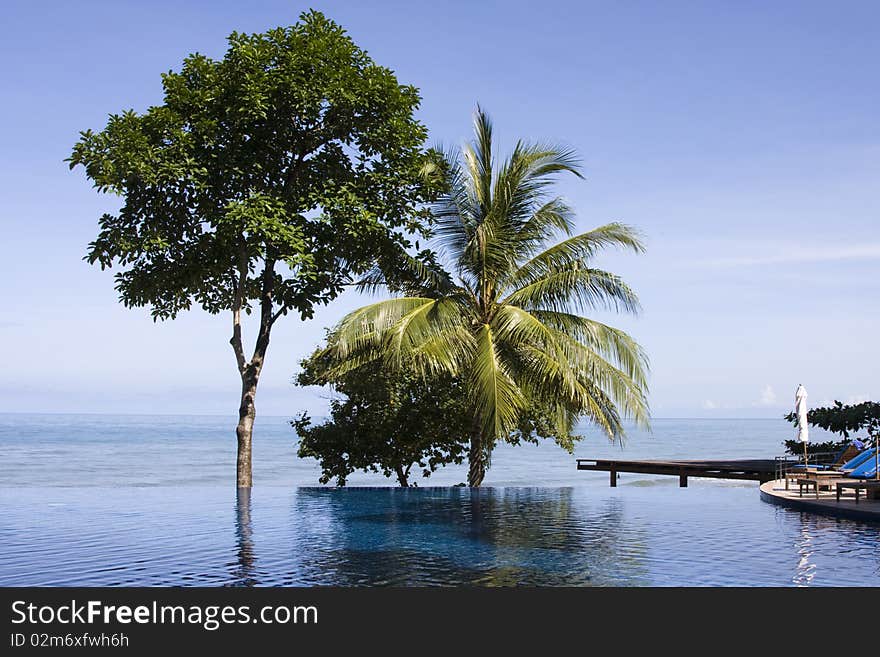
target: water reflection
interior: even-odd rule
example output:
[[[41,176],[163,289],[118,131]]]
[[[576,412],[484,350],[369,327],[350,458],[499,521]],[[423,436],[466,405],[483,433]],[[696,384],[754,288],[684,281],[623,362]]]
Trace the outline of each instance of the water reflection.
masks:
[[[812,562],[813,548],[813,539],[808,522],[802,516],[800,532],[795,543],[796,552],[798,559],[792,583],[801,587],[809,586],[813,580],[816,574],[816,564]]]
[[[232,488],[0,489],[3,512],[0,527],[0,586],[374,585],[758,585],[763,586],[880,585],[880,526],[803,514],[761,503],[751,489],[704,486],[690,489],[626,486],[614,491],[567,488],[503,488],[475,490],[460,488],[315,490],[268,487],[234,493]]]
[[[587,499],[575,500],[573,489],[512,489],[425,488],[411,490],[299,489],[292,512],[302,523],[292,546],[305,565],[302,575],[312,583],[339,585],[466,585],[499,586],[518,585],[569,586],[646,583],[647,572],[641,558],[645,551],[644,540],[631,528],[625,528],[622,508],[613,500],[592,509]]]
[[[828,584],[821,579],[827,577],[828,567],[849,568],[851,583],[876,586],[877,579],[880,574],[880,528],[875,524],[859,523],[844,519],[814,514],[787,512],[789,516],[797,518],[793,557],[797,557],[792,583],[797,586],[806,586]],[[836,549],[829,546],[829,537],[847,537],[836,545]],[[818,577],[821,569],[823,578]]]
[[[236,512],[235,531],[237,547],[237,560],[232,571],[232,586],[253,586],[260,583],[256,578],[256,561],[254,549],[252,520],[251,519],[251,488],[238,488],[236,496]]]

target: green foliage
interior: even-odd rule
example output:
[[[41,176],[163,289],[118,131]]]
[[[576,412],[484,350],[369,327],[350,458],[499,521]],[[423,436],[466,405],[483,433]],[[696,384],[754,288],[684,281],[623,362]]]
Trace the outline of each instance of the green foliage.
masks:
[[[232,33],[226,55],[218,61],[197,53],[186,58],[180,71],[163,74],[164,102],[139,114],[131,110],[112,115],[102,132],[83,131],[69,159],[71,168],[81,165],[98,191],[122,196],[121,210],[101,216],[99,236],[90,245],[86,260],[103,268],[119,265],[115,286],[126,306],[150,306],[155,319],[172,318],[196,302],[211,314],[226,310],[250,312],[252,302],[258,299],[269,320],[296,310],[303,318],[311,317],[314,305],[330,301],[377,257],[389,261],[410,245],[404,233],[422,230],[427,214],[421,203],[432,193],[429,176],[433,156],[422,149],[427,129],[412,117],[421,100],[415,87],[400,84],[390,70],[374,63],[336,24],[314,11],[302,14],[297,25],[252,35]]]
[[[811,442],[809,445],[809,450],[811,454],[835,454],[846,448],[850,442],[849,438],[841,441],[828,441],[819,443]],[[804,451],[804,443],[799,440],[794,439],[784,441],[784,445],[787,453],[797,456],[802,456]]]
[[[839,441],[831,441],[824,443],[811,443],[810,449],[817,452],[826,451],[835,453],[850,443],[850,433],[864,431],[873,438],[880,435],[880,403],[871,401],[850,405],[845,405],[835,400],[833,406],[810,409],[807,414],[807,419],[809,424],[843,436],[845,440]],[[785,441],[786,449],[793,454],[801,454],[804,445],[798,440]],[[798,422],[796,413],[789,413],[784,418],[796,426]]]
[[[575,236],[572,210],[560,199],[547,195],[559,173],[580,174],[574,154],[564,149],[518,142],[507,160],[496,164],[492,148],[492,128],[487,116],[478,110],[475,122],[475,139],[459,157],[450,153],[445,167],[446,191],[432,207],[435,221],[433,240],[446,263],[424,260],[411,264],[411,283],[394,288],[405,296],[368,305],[347,315],[332,334],[328,352],[339,373],[379,358],[389,370],[412,366],[424,378],[446,374],[464,381],[473,425],[472,437],[479,442],[486,461],[496,440],[507,440],[534,408],[542,408],[543,431],[565,444],[579,415],[588,417],[611,439],[623,437],[623,415],[647,425],[647,360],[640,346],[626,333],[581,315],[600,308],[637,312],[637,296],[618,276],[592,266],[593,256],[610,245],[640,252],[644,249],[638,235],[626,225],[612,223]],[[380,267],[370,272],[362,283],[372,289],[388,279]],[[478,486],[484,473],[472,452],[470,483]]]
[[[810,409],[807,415],[808,423],[834,433],[838,433],[849,439],[850,432],[866,431],[872,437],[880,434],[880,403],[869,401],[852,405],[844,405],[839,401],[835,401],[833,406]],[[790,413],[785,416],[786,420],[797,426],[797,417],[795,413]]]
[[[291,423],[300,438],[298,453],[300,457],[314,457],[320,461],[322,469],[321,483],[335,480],[337,486],[344,486],[349,475],[356,470],[380,472],[387,477],[396,476],[401,487],[410,485],[411,470],[416,467],[425,478],[444,464],[463,462],[468,429],[461,383],[447,374],[427,380],[404,370],[391,373],[377,360],[335,377],[328,368],[326,352],[318,351],[302,363],[302,369],[295,381],[300,385],[332,385],[342,397],[333,399],[330,405],[331,419],[315,426],[305,413]]]
[[[344,486],[350,474],[357,470],[380,472],[387,477],[396,476],[401,486],[416,485],[412,480],[413,467],[419,470],[423,478],[449,463],[461,464],[466,454],[472,422],[466,387],[460,379],[443,372],[427,380],[407,367],[389,371],[379,359],[341,373],[333,368],[330,352],[322,348],[303,361],[295,382],[302,386],[330,386],[342,396],[331,399],[329,420],[315,426],[305,412],[291,422],[300,439],[298,456],[318,458],[322,466],[321,484],[334,480],[337,486]],[[550,411],[532,405],[518,419],[518,424],[504,439],[513,444],[528,442],[537,444],[540,439],[551,438],[571,453],[578,437],[567,433],[558,435]]]

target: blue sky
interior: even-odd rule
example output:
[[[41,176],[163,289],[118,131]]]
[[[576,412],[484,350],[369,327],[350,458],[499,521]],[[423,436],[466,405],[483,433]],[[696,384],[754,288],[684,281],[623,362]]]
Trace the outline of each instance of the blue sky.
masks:
[[[564,181],[559,189],[577,209],[583,230],[616,219],[642,229],[650,249],[645,256],[609,255],[601,263],[624,276],[642,296],[643,316],[614,319],[644,344],[652,361],[651,404],[657,417],[776,416],[791,405],[798,382],[808,387],[811,406],[835,398],[847,401],[877,396],[880,266],[880,184],[879,90],[874,69],[880,58],[880,4],[873,2],[501,2],[497,3],[379,2],[98,2],[14,2],[4,4],[4,38],[0,43],[2,146],[0,185],[0,350],[0,411],[234,413],[239,385],[229,341],[229,317],[192,312],[173,322],[153,324],[146,310],[127,310],[117,304],[111,275],[81,262],[99,215],[117,203],[94,192],[80,170],[70,173],[63,161],[81,129],[103,127],[108,113],[161,103],[160,72],[176,68],[190,51],[221,57],[230,31],[252,32],[295,22],[298,13],[313,6],[345,26],[357,43],[423,93],[420,117],[430,128],[432,142],[459,143],[469,136],[471,115],[477,101],[491,113],[504,144],[520,137],[563,142],[582,154],[587,181]],[[326,395],[289,384],[298,362],[320,340],[324,328],[363,301],[349,294],[321,311],[307,324],[290,317],[276,327],[257,401],[258,413],[289,415],[302,408],[320,414]]]

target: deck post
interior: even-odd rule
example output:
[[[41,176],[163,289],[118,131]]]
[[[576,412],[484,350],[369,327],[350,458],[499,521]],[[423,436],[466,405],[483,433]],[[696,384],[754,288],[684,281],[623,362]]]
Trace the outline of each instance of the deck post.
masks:
[[[609,472],[610,470],[610,486],[612,487],[616,487],[617,485],[617,473],[614,467],[612,466],[611,465]]]
[[[680,487],[687,487],[688,485],[688,478],[686,474],[682,473],[680,473]]]

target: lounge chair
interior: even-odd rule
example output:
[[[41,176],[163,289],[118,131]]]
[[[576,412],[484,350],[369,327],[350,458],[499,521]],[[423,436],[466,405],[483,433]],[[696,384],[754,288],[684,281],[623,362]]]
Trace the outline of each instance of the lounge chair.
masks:
[[[850,444],[843,449],[837,452],[834,457],[832,463],[828,464],[797,464],[790,467],[789,470],[802,471],[806,469],[822,470],[841,469],[848,466],[849,462],[865,454]]]
[[[834,462],[830,465],[814,465],[806,466],[802,463],[790,466],[785,472],[785,490],[788,490],[788,483],[812,476],[827,474],[833,477],[838,477],[857,467],[870,456],[874,455],[873,450],[858,451],[853,445],[848,445],[834,456]]]
[[[855,491],[855,502],[859,502],[859,491],[864,488],[870,498],[871,492],[880,488],[880,480],[877,479],[877,462],[875,458],[870,458],[853,471],[849,473],[847,477],[834,483],[836,487],[836,493],[837,501],[840,501],[841,493],[844,488],[853,488]],[[875,493],[875,499],[879,498]]]
[[[870,482],[876,480],[877,474],[877,462],[874,456],[875,449],[867,450],[868,456],[861,459],[861,463],[853,469],[846,472],[838,471],[826,473],[815,473],[809,477],[798,478],[799,492],[801,497],[805,488],[814,488],[816,497],[818,500],[820,487],[837,487],[837,500],[840,500],[841,489],[862,482]]]
[[[839,466],[838,470],[852,476],[852,473],[865,464],[870,464],[873,468],[875,452],[878,448],[871,448],[860,453],[856,456],[845,463]]]
[[[857,479],[873,479],[877,477],[877,461],[874,455],[875,449],[869,450],[867,451],[871,452],[871,457],[864,461],[846,475],[850,478]]]
[[[830,473],[839,473],[848,474],[858,468],[865,463],[874,458],[876,448],[871,448],[858,453],[847,461],[842,463],[837,463],[832,467],[823,468]]]
[[[862,465],[870,461],[872,464],[876,448],[871,448],[858,453],[847,461],[834,468],[818,468],[814,470],[807,470],[800,464],[789,469],[785,475],[785,487],[788,491],[790,481],[802,479],[823,479],[816,487],[817,496],[819,486],[831,487],[833,481],[824,480],[835,480],[843,476],[847,476]],[[848,448],[838,458],[847,456]]]

